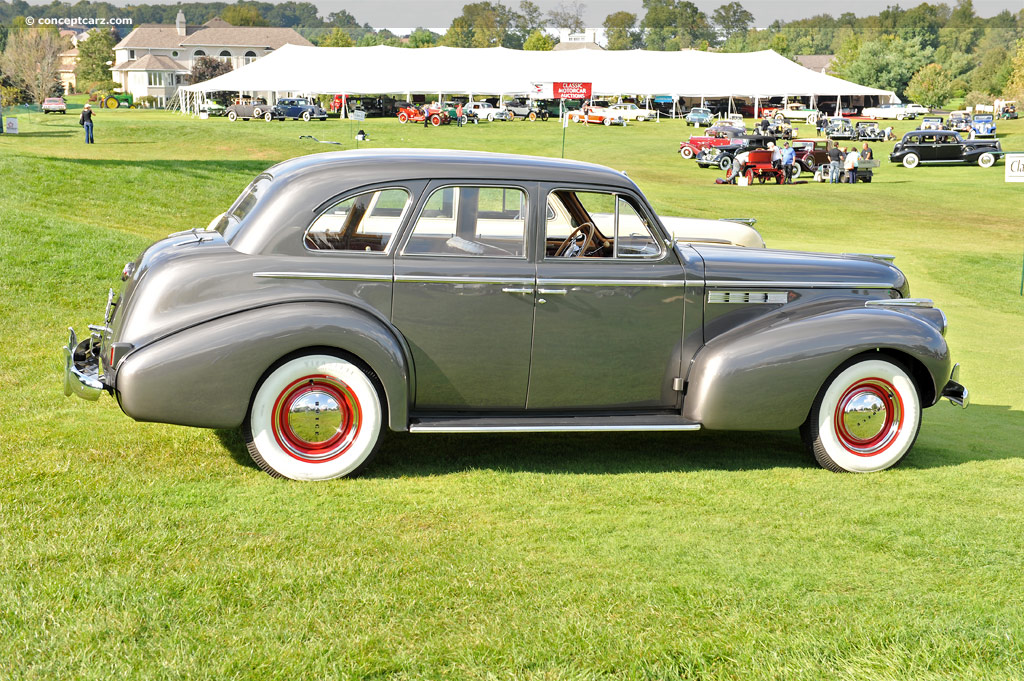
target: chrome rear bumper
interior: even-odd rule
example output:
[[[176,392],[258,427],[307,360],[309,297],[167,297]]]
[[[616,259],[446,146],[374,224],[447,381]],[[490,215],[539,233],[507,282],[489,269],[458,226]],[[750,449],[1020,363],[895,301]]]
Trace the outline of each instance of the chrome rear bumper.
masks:
[[[88,400],[97,400],[106,388],[100,379],[100,369],[99,346],[91,336],[78,343],[74,328],[69,328],[69,337],[68,344],[63,348],[64,362],[64,392],[66,396],[76,395]]]
[[[960,367],[957,362],[953,367],[949,380],[941,392],[941,397],[949,400],[953,404],[966,409],[969,405],[969,390],[959,382],[959,371]]]

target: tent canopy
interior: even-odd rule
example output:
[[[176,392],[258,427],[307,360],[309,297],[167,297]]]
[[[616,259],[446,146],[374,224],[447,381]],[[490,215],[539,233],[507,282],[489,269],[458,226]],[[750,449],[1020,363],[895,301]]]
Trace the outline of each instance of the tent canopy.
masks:
[[[441,47],[409,49],[386,46],[360,47],[316,47],[287,45],[239,69],[204,82],[182,88],[188,92],[228,91],[369,94],[389,93],[518,94],[531,92],[533,82],[591,82],[595,94],[630,94],[699,97],[841,96],[874,95],[886,101],[898,101],[893,92],[864,86],[809,70],[771,50],[751,53],[720,53],[689,50],[671,52],[639,50],[625,51],[582,50],[562,51],[527,51],[502,48],[459,48]]]

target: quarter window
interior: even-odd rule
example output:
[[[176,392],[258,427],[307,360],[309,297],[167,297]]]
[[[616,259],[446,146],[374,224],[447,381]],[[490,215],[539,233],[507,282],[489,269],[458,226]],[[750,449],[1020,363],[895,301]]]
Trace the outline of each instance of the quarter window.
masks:
[[[519,188],[494,187],[455,186],[438,188],[427,199],[404,250],[405,254],[425,254],[463,256],[525,257],[527,201],[525,192]]]
[[[329,208],[316,219],[307,230],[304,239],[305,246],[312,250],[333,250],[375,252],[386,252],[401,223],[410,202],[410,195],[405,189],[390,188],[367,192],[343,199]]]

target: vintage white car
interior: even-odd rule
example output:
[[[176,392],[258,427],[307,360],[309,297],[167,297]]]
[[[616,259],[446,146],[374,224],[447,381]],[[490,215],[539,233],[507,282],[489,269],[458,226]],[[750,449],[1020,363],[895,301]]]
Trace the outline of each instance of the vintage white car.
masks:
[[[874,107],[865,107],[860,114],[864,117],[874,119],[893,119],[897,120],[914,119],[919,115],[925,115],[929,113],[928,109],[920,105],[914,104],[910,105],[900,103],[896,104],[884,104]]]
[[[656,112],[650,109],[642,108],[633,103],[621,103],[612,105],[605,109],[609,112],[620,117],[625,120],[632,121],[643,121],[652,119],[656,117]]]
[[[773,108],[770,107],[763,109],[765,117],[773,118],[778,121],[783,121],[800,120],[812,125],[816,123],[821,113],[816,109],[810,108],[797,102],[789,102],[785,107]]]

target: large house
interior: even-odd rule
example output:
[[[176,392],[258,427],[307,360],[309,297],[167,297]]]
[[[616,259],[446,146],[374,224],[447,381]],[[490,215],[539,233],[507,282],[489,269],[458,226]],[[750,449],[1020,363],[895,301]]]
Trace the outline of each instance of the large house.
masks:
[[[312,44],[291,28],[234,26],[218,18],[213,19],[201,25],[187,25],[183,12],[179,11],[174,25],[144,24],[138,27],[115,46],[115,63],[111,70],[113,79],[135,97],[155,96],[159,106],[164,106],[173,96],[179,86],[185,84],[197,57],[210,56],[224,60],[234,68],[247,64],[286,44],[308,45]]]

